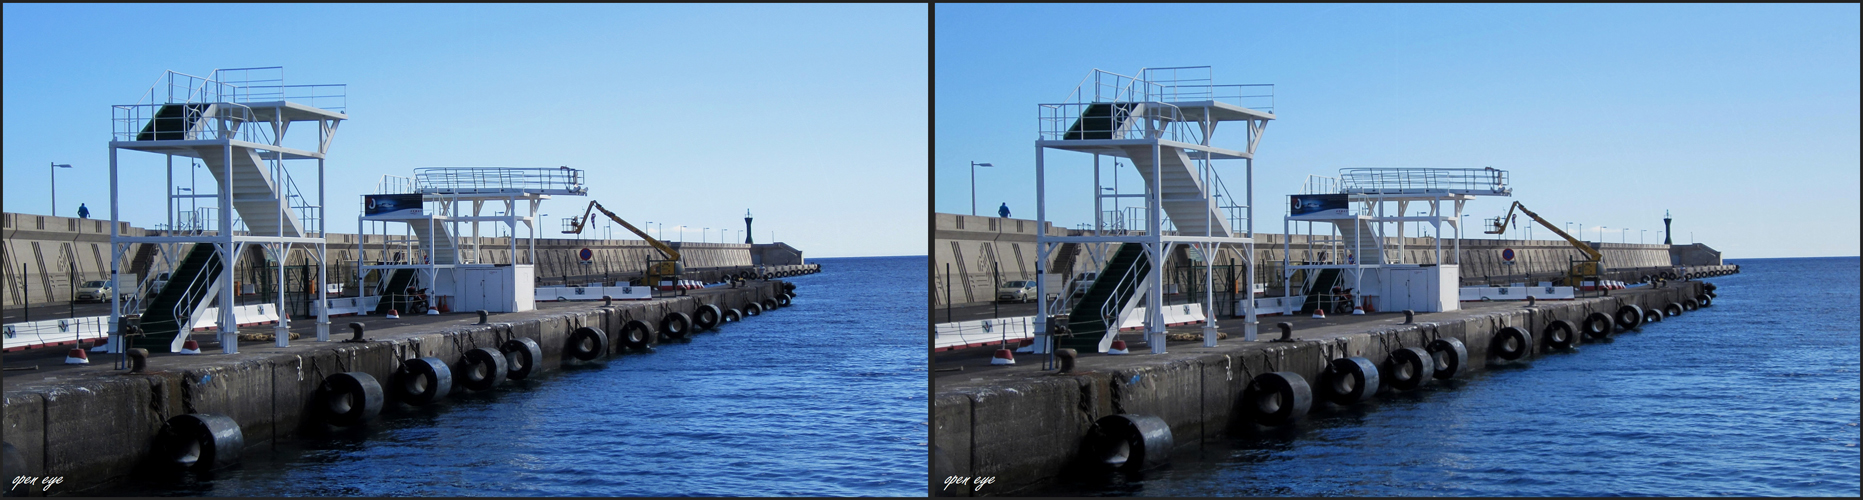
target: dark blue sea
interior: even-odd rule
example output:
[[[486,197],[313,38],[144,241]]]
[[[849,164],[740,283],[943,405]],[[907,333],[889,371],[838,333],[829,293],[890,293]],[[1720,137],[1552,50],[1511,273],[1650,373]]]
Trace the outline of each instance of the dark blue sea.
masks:
[[[611,357],[603,367],[555,372],[521,387],[508,384],[488,394],[452,398],[427,407],[386,411],[363,432],[285,440],[272,453],[249,451],[241,465],[206,479],[129,481],[100,495],[281,496],[923,496],[928,483],[925,256],[815,259],[824,272],[787,279],[797,284],[794,305],[696,336],[690,343],[662,345],[656,353]]]
[[[1238,436],[1174,455],[1172,465],[1136,479],[1094,483],[1071,481],[1034,493],[1051,496],[1823,496],[1859,496],[1859,258],[1730,259],[1743,273],[1708,279],[1719,286],[1713,306],[1616,336],[1608,343],[1582,345],[1579,352],[1542,356],[1525,367],[1484,371],[1463,380],[1339,410],[1322,404],[1289,431]]]

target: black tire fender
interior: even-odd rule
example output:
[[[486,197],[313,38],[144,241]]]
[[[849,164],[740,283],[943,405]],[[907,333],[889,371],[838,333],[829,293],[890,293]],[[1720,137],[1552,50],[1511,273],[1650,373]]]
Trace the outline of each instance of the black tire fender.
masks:
[[[379,382],[372,376],[365,372],[358,372],[336,373],[327,377],[319,387],[317,408],[321,413],[325,422],[340,427],[347,427],[364,423],[379,415],[384,405],[384,392]]]
[[[1395,389],[1404,390],[1412,390],[1434,377],[1434,363],[1429,352],[1419,347],[1406,347],[1392,352],[1381,373],[1381,379]]]
[[[1434,363],[1434,371],[1433,376],[1438,379],[1450,379],[1459,374],[1468,364],[1468,356],[1466,346],[1458,339],[1451,337],[1445,337],[1431,341],[1426,348],[1430,353]]]
[[[1694,300],[1698,302],[1698,307],[1708,307],[1712,305],[1712,300],[1710,296],[1704,293],[1703,295],[1697,296]]]
[[[1635,329],[1641,326],[1643,322],[1644,312],[1641,307],[1633,304],[1625,304],[1616,311],[1614,318],[1616,325],[1623,330],[1628,330]]]
[[[1692,312],[1699,309],[1699,303],[1695,299],[1689,298],[1681,301],[1682,308],[1686,311]]]
[[[501,345],[500,349],[506,359],[506,379],[521,380],[526,378],[535,372],[537,365],[543,358],[541,346],[534,340],[526,337],[516,337],[506,341]]]
[[[1613,332],[1613,320],[1611,315],[1601,312],[1592,312],[1581,321],[1581,326],[1586,337],[1593,339],[1602,339],[1610,336]]]
[[[1168,424],[1158,417],[1151,415],[1129,414],[1118,414],[1103,417],[1097,420],[1089,430],[1082,443],[1081,459],[1089,468],[1101,470],[1109,469],[1130,472],[1136,472],[1168,463],[1171,451],[1174,447],[1174,439]]]
[[[654,330],[646,322],[638,320],[629,320],[621,329],[620,343],[624,346],[631,349],[645,349],[653,338]]]
[[[724,322],[741,322],[743,315],[738,309],[731,308],[733,309],[726,309],[721,318],[721,324]]]
[[[508,372],[507,360],[502,352],[488,348],[478,348],[466,352],[463,356],[460,364],[461,384],[468,389],[476,391],[483,391],[491,389],[507,378]]]
[[[660,331],[667,337],[673,339],[684,339],[690,333],[692,325],[692,318],[683,312],[674,312],[670,312],[663,316],[660,322]]]
[[[1660,322],[1662,321],[1663,315],[1662,311],[1655,309],[1648,309],[1644,311],[1644,325]]]
[[[1571,323],[1564,320],[1552,320],[1542,331],[1547,347],[1551,349],[1569,349],[1576,340],[1575,336],[1577,331]]]
[[[760,316],[763,311],[763,307],[759,303],[751,302],[746,305],[744,312],[744,317],[751,317]]]
[[[1306,414],[1311,407],[1313,396],[1310,386],[1299,374],[1291,372],[1270,372],[1255,377],[1243,392],[1244,406],[1253,421],[1265,425],[1279,425],[1293,421]]]
[[[171,417],[163,426],[158,437],[159,461],[170,468],[199,471],[210,471],[237,464],[244,447],[243,432],[236,421],[222,414],[194,413]]]
[[[1332,360],[1323,375],[1321,384],[1325,399],[1339,405],[1350,405],[1367,400],[1378,392],[1380,384],[1378,368],[1370,360],[1362,357],[1347,357]]]
[[[403,361],[397,373],[397,379],[393,385],[397,394],[403,402],[413,405],[425,405],[444,397],[450,393],[452,386],[452,376],[450,368],[439,358],[431,357],[421,357]]]
[[[717,305],[707,304],[701,306],[695,310],[692,316],[693,324],[698,331],[706,331],[717,327],[722,321],[722,311]]]
[[[1508,326],[1497,331],[1491,343],[1491,349],[1496,357],[1506,361],[1513,361],[1519,359],[1531,349],[1531,339],[1529,334],[1523,329],[1513,326]]]
[[[760,302],[763,312],[772,312],[779,307],[779,306],[776,300],[772,298],[766,298]]]
[[[1683,306],[1680,303],[1672,302],[1664,306],[1663,311],[1666,317],[1673,317],[1681,315],[1684,310]]]
[[[789,295],[785,292],[784,294],[779,294],[776,298],[776,304],[780,307],[789,307],[791,304],[791,299]]]
[[[565,353],[574,358],[583,361],[592,361],[608,353],[609,349],[607,335],[599,329],[585,326],[575,329],[568,338],[565,349]]]

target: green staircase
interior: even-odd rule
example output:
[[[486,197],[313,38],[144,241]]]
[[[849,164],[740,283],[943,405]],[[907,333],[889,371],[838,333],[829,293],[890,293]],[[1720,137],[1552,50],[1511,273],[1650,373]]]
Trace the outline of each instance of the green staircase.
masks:
[[[386,314],[389,310],[409,311],[409,301],[406,290],[416,275],[417,271],[413,269],[396,269],[390,276],[388,283],[382,290],[383,299],[378,303],[378,307],[374,310],[374,314]]]
[[[1150,271],[1150,262],[1141,244],[1127,242],[1120,247],[1101,270],[1096,280],[1075,305],[1069,316],[1068,328],[1072,336],[1058,337],[1057,346],[1061,348],[1073,348],[1085,352],[1097,352],[1100,340],[1109,327],[1109,323],[1118,319],[1101,316],[1103,311],[1110,303],[1115,310],[1121,306],[1137,291],[1138,285]]]
[[[1342,275],[1341,269],[1321,269],[1317,279],[1305,291],[1306,300],[1300,310],[1300,314],[1310,314],[1321,306],[1321,293],[1330,291],[1331,287],[1339,285]]]
[[[191,104],[168,104],[161,107],[156,114],[137,136],[137,141],[165,140],[185,140],[187,131],[193,128],[207,108],[209,104],[199,103]]]
[[[1101,140],[1112,139],[1115,131],[1130,119],[1132,110],[1136,107],[1136,103],[1094,103],[1089,105],[1064,136],[1064,140]]]
[[[202,303],[207,301],[202,299],[218,277],[223,265],[213,244],[195,244],[172,272],[167,284],[143,309],[140,327],[143,331],[142,335],[133,337],[132,347],[146,348],[152,352],[169,352],[173,339],[184,330],[191,316]]]

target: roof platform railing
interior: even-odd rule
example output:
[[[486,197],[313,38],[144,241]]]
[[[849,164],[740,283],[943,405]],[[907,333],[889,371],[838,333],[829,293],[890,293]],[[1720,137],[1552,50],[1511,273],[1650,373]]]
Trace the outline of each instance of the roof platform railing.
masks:
[[[1193,122],[1206,114],[1200,110],[1185,111],[1184,107],[1212,101],[1268,113],[1273,113],[1274,97],[1273,84],[1215,84],[1210,66],[1144,68],[1137,77],[1095,69],[1079,83],[1069,95],[1060,102],[1039,104],[1040,140],[1135,140],[1157,138],[1194,144],[1202,142],[1203,129]],[[1147,138],[1142,122],[1133,118],[1159,120],[1163,128]]]
[[[485,167],[435,167],[415,169],[415,189],[421,194],[436,195],[490,195],[523,194],[565,195],[587,196],[587,189],[583,170],[564,167],[546,168]]]
[[[1341,169],[1338,192],[1355,195],[1428,195],[1437,194],[1511,196],[1511,189],[1508,185],[1508,171],[1490,168],[1355,168]]]

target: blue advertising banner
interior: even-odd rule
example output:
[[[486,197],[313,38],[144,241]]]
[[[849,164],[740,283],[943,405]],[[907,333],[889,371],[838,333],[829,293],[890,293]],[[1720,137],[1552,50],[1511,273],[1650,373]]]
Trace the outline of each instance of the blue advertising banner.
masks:
[[[365,195],[365,217],[384,216],[409,217],[417,217],[422,215],[422,194],[383,194],[381,195]]]
[[[1314,195],[1291,195],[1290,217],[1326,218],[1335,217],[1344,217],[1349,215],[1348,204],[1348,196],[1344,194],[1318,194]]]

